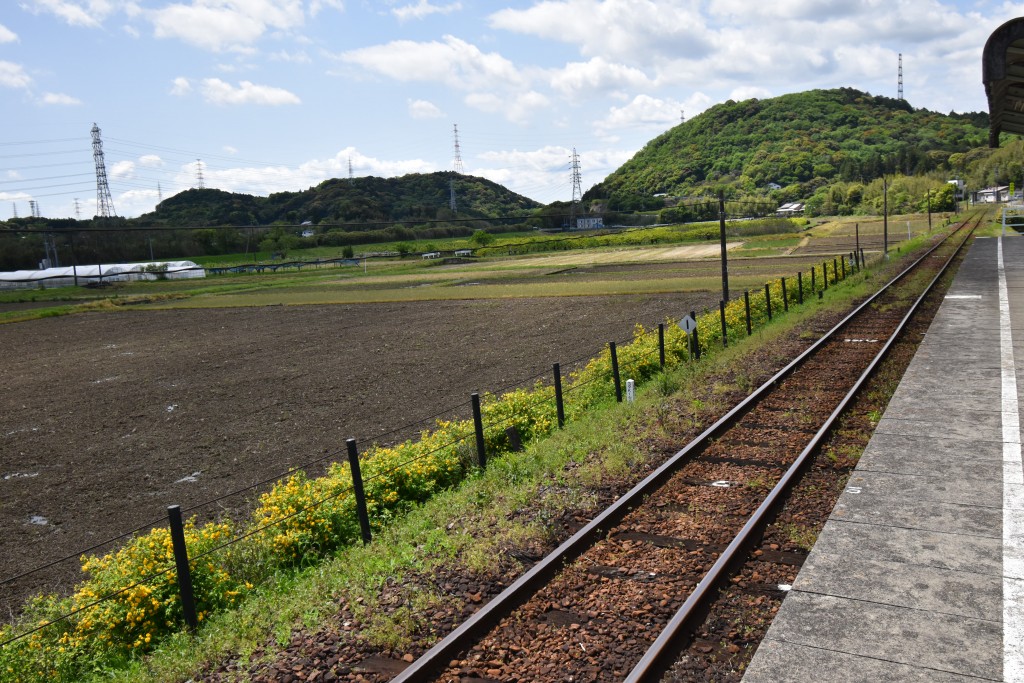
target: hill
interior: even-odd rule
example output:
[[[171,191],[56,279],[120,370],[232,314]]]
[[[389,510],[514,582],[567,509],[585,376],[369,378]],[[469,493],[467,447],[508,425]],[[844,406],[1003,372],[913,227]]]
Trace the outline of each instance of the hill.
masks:
[[[729,196],[770,196],[777,201],[799,201],[823,186],[835,182],[871,181],[885,171],[913,175],[950,169],[949,156],[987,145],[988,115],[984,113],[946,115],[912,107],[907,101],[875,96],[854,89],[844,88],[791,94],[764,100],[729,101],[715,106],[650,141],[634,157],[585,194],[584,200],[600,200],[610,210],[653,208],[655,195],[694,196],[725,189]]]
[[[274,193],[266,197],[226,192],[213,189],[191,189],[164,200],[153,211],[132,221],[138,225],[187,226],[239,226],[279,224],[298,224],[308,221],[315,225],[335,225],[353,223],[402,222],[413,224],[421,222],[454,219],[482,219],[511,216],[524,216],[542,205],[486,179],[449,172],[439,172],[430,174],[411,174],[396,178],[362,177],[350,179],[330,179],[303,191]],[[454,186],[457,213],[450,210],[450,191]]]

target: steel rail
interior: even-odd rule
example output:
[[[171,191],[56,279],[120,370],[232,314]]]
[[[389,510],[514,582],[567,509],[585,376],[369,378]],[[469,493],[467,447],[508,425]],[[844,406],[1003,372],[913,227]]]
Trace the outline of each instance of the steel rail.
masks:
[[[523,604],[568,564],[580,556],[632,510],[640,505],[648,494],[666,482],[680,467],[702,451],[711,440],[734,425],[766,394],[801,365],[888,289],[911,272],[914,268],[943,244],[944,239],[927,251],[859,305],[825,334],[708,428],[539,562],[503,591],[392,679],[392,683],[418,683],[428,681],[459,652],[510,612]]]
[[[980,222],[980,217],[939,271],[916,300],[871,362],[762,503],[694,589],[645,654],[625,679],[623,683],[643,683],[660,680],[674,662],[676,657],[689,642],[686,631],[704,619],[720,585],[745,558],[751,544],[759,538],[794,484],[798,481],[821,443],[844,411],[886,356],[922,303],[965,245]]]

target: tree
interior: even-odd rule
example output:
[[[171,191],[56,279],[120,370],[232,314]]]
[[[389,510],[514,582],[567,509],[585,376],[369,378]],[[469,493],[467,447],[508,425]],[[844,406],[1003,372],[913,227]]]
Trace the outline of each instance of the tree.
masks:
[[[482,229],[474,232],[470,239],[471,242],[481,247],[485,247],[491,244],[495,241],[495,237],[491,234]]]

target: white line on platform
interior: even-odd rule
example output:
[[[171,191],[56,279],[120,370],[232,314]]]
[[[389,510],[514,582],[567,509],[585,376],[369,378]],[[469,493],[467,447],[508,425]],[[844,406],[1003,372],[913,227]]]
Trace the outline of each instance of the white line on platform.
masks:
[[[947,299],[965,299],[978,300],[982,299],[982,295],[960,294],[948,294],[944,297]]]
[[[1004,473],[1003,504],[1003,681],[1010,683],[1024,682],[1024,588],[1024,519],[1019,512],[1020,486],[1024,479],[1024,469],[1022,465],[1019,410],[1011,322],[1003,254],[1003,241],[1000,236],[997,243],[997,259],[1000,323],[1002,428]]]

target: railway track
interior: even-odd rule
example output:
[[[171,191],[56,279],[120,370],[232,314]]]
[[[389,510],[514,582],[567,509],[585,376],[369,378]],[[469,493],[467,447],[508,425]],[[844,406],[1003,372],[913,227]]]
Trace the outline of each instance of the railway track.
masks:
[[[978,224],[980,217],[963,223],[772,378],[647,477],[393,679],[394,683],[421,681],[654,681],[668,670],[708,612],[719,589],[746,558],[826,435]],[[801,560],[789,553],[758,550],[759,561],[797,566]]]

